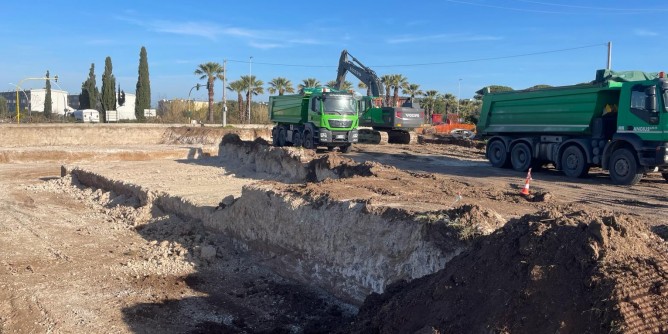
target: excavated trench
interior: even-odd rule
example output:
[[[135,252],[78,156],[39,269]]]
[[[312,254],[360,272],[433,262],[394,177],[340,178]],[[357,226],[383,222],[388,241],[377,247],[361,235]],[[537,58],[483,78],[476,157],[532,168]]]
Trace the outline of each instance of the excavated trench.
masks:
[[[245,184],[238,195],[217,191],[214,196],[221,201],[217,206],[198,204],[188,198],[104,175],[88,169],[74,166],[63,166],[63,175],[70,174],[83,185],[137,198],[143,206],[154,206],[167,213],[171,213],[183,218],[201,220],[206,228],[233,239],[241,249],[252,252],[265,259],[264,264],[284,277],[322,289],[343,300],[359,305],[370,292],[382,293],[388,284],[398,280],[412,280],[442,269],[448,261],[460,253],[467,245],[459,230],[450,224],[449,214],[460,218],[464,211],[481,210],[471,206],[438,213],[440,220],[418,218],[425,213],[413,213],[405,210],[373,205],[367,201],[357,199],[334,200],[324,196],[305,196],[278,189],[277,184],[321,183],[324,188],[327,182],[335,179],[376,177],[382,165],[370,162],[359,164],[333,153],[318,155],[309,150],[271,147],[265,140],[243,141],[235,134],[228,134],[221,140],[217,157],[206,158],[206,164],[223,166],[224,170],[261,176],[261,180]]]

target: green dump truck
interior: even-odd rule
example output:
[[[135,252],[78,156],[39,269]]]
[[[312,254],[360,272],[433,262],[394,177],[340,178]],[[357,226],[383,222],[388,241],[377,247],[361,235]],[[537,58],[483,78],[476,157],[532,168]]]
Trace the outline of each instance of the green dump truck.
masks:
[[[486,154],[493,167],[511,167],[518,171],[525,171],[532,167],[551,163],[570,177],[585,177],[593,165],[608,170],[614,184],[631,185],[638,183],[644,174],[651,171],[661,171],[664,179],[668,180],[668,106],[668,82],[663,73],[648,73],[636,71],[618,72],[607,70],[599,70],[594,81],[588,84],[532,90],[514,91],[490,94],[487,88],[478,92],[484,94],[480,118],[477,128],[478,135],[487,139]]]
[[[272,141],[274,146],[293,146],[314,149],[318,147],[327,147],[330,151],[339,146],[341,152],[347,153],[351,150],[352,144],[358,141],[358,117],[357,102],[352,92],[333,89],[326,87],[317,87],[313,88],[304,88],[301,94],[275,96],[271,96],[269,100],[269,115],[271,120],[276,123],[272,130]]]

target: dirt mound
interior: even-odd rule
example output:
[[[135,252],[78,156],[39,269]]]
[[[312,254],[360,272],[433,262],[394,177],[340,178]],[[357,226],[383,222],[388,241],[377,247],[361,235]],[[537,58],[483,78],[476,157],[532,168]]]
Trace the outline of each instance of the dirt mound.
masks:
[[[369,162],[359,164],[350,159],[346,158],[335,152],[317,155],[315,151],[292,147],[273,147],[264,139],[258,138],[253,141],[242,141],[237,134],[226,134],[221,141],[218,154],[221,160],[228,164],[234,164],[241,165],[245,169],[251,168],[256,172],[266,173],[284,178],[291,182],[318,182],[328,179],[348,178],[355,176],[370,176],[374,175],[373,169],[380,164]]]
[[[668,332],[668,247],[643,224],[632,217],[603,211],[593,212],[567,207],[525,216],[511,221],[502,229],[486,237],[479,238],[471,249],[449,262],[444,270],[408,283],[400,282],[390,286],[383,295],[373,294],[367,298],[355,322],[344,332],[385,333],[451,333],[472,332],[533,333],[541,332],[596,333],[625,332]]]
[[[227,128],[217,127],[219,128],[183,126],[185,127],[170,127],[163,132],[161,144],[189,144],[218,145],[223,137],[229,134],[233,134],[245,140],[252,140],[258,138],[270,138],[270,130],[266,129],[253,129]]]

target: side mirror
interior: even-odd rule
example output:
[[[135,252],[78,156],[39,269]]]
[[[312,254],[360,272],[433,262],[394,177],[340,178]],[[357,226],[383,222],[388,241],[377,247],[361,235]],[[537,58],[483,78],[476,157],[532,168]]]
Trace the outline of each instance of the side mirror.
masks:
[[[654,86],[650,86],[646,88],[645,92],[647,96],[645,105],[645,109],[656,114],[657,110],[656,91],[656,87]]]

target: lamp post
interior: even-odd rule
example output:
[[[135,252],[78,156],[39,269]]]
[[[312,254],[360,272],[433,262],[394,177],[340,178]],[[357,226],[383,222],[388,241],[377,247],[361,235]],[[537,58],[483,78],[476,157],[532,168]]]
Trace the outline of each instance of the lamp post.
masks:
[[[226,119],[227,113],[227,109],[226,88],[226,58],[223,63],[223,105],[222,126],[226,127],[227,123]]]
[[[247,110],[248,120],[247,119],[248,124],[250,124],[251,112],[251,105],[252,85],[252,61],[253,57],[251,56],[250,55],[249,64],[249,79],[248,98],[248,106]]]
[[[27,102],[28,102],[28,109],[31,116],[31,108],[30,106],[31,102],[26,93],[24,90],[21,90],[23,93],[25,97]],[[12,83],[8,83],[11,85],[17,88],[17,91],[20,87],[17,85]],[[18,98],[16,102],[17,104],[19,103]]]
[[[461,84],[462,78],[458,79],[458,87],[457,104],[457,108],[456,112],[458,118],[459,116],[459,103],[461,92]]]
[[[191,88],[189,92],[187,104],[187,108],[189,108],[190,104],[190,98],[192,90],[195,89],[199,90],[199,89],[201,86],[201,84],[197,83],[196,85]]]
[[[16,85],[16,99],[17,103],[16,106],[17,120],[17,124],[20,124],[20,120],[19,101],[19,90],[21,85],[24,81],[31,80],[53,80],[49,77],[40,77],[36,78],[30,77],[29,78],[25,78],[20,81],[18,85]],[[56,82],[58,81],[58,77],[56,74],[53,79],[55,83]]]

